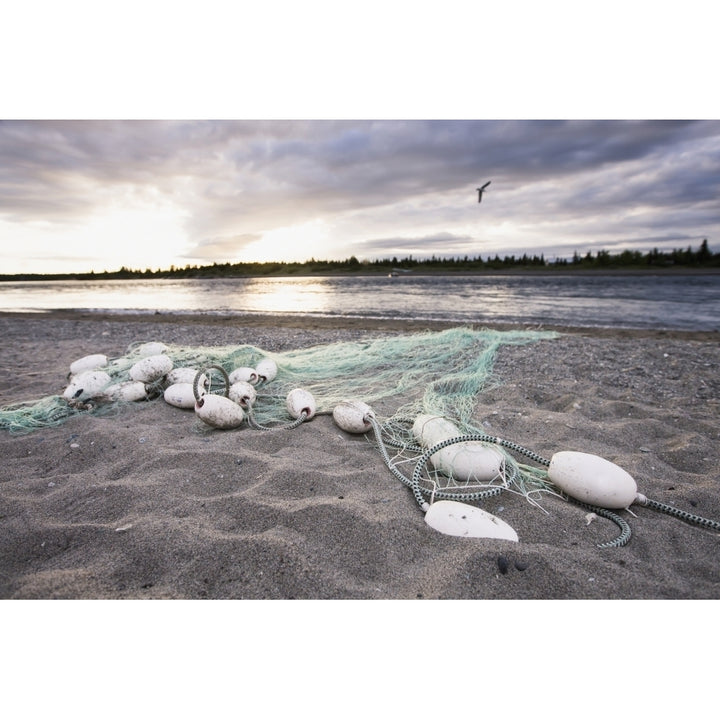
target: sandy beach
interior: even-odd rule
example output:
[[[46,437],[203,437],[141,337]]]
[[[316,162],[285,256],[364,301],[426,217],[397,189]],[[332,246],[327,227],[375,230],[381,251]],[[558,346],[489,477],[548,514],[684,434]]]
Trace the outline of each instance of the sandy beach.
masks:
[[[507,492],[481,505],[513,526],[520,541],[458,538],[440,534],[427,526],[410,490],[392,476],[367,440],[341,432],[328,415],[319,415],[293,431],[268,433],[248,429],[194,433],[192,417],[160,400],[127,405],[117,415],[74,417],[59,427],[22,435],[0,434],[0,598],[13,599],[715,599],[720,597],[719,533],[640,506],[623,513],[634,534],[624,548],[599,549],[596,544],[616,537],[617,527],[600,517],[589,522],[584,509],[550,496],[543,501],[544,512]],[[562,330],[558,338],[499,349],[493,372],[498,383],[477,397],[476,417],[489,431],[549,457],[561,449],[598,454],[628,470],[646,497],[719,522],[720,347],[716,333]],[[123,354],[130,343],[153,340],[171,344],[221,346],[246,343],[274,352],[340,341],[445,328],[418,324],[302,319],[117,316],[58,312],[49,314],[1,314],[0,392],[1,406],[63,392],[70,363],[88,353]]]

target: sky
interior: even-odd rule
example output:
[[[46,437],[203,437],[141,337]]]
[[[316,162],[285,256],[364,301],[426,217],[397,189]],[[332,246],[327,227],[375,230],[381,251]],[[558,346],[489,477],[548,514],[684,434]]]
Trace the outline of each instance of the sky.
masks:
[[[446,0],[440,14],[433,4],[369,2],[350,16],[339,4],[315,0],[244,5],[207,0],[200,15],[194,3],[128,0],[111,18],[96,2],[71,0],[63,4],[27,0],[7,12],[0,52],[4,91],[0,96],[0,273],[98,272],[126,267],[143,270],[231,262],[401,258],[544,255],[547,260],[590,252],[697,247],[706,237],[712,250],[720,251],[720,118],[714,98],[714,22],[701,22],[704,4],[687,0],[684,13],[658,6],[651,15],[629,3],[607,0],[601,14],[580,13],[577,2],[506,2],[501,6]],[[475,189],[491,181],[479,204]]]
[[[546,260],[585,252],[684,248],[708,239],[712,248],[720,241],[720,121],[460,120],[281,120],[109,121],[10,120],[0,122],[0,252],[3,273],[104,271],[121,268],[153,269],[228,262],[303,261],[310,259],[462,257],[544,254]],[[479,204],[476,189],[490,180]]]

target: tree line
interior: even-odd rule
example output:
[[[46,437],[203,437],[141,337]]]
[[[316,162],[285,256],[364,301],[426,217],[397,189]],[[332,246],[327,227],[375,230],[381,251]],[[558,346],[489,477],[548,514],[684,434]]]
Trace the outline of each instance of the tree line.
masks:
[[[475,272],[501,270],[612,270],[693,269],[720,268],[720,253],[712,253],[705,238],[696,251],[689,246],[683,250],[662,251],[654,249],[646,253],[628,250],[615,254],[602,250],[580,254],[576,252],[572,258],[558,258],[548,261],[543,255],[516,255],[477,257],[435,257],[417,259],[410,256],[403,258],[393,257],[360,262],[354,255],[345,260],[317,260],[313,258],[304,262],[258,262],[214,263],[210,265],[187,265],[181,268],[172,265],[167,270],[133,269],[123,266],[117,271],[51,274],[0,274],[0,280],[124,279],[153,278],[219,278],[226,277],[318,274],[387,273],[400,270],[426,272]]]

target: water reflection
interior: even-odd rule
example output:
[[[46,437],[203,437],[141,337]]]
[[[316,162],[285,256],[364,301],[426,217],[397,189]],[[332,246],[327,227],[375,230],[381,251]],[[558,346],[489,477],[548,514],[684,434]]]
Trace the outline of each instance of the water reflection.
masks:
[[[250,279],[239,285],[228,287],[228,309],[247,312],[272,313],[328,313],[333,307],[333,293],[330,285],[325,279],[309,278],[287,280],[280,278],[270,279]]]
[[[342,315],[363,317],[433,319],[472,323],[495,322],[560,325],[673,328],[720,330],[720,276],[694,276],[691,281],[684,276],[541,276],[404,276],[399,278],[343,276],[323,277],[210,279],[206,280],[109,280],[0,283],[0,310],[87,309],[145,312],[203,312]]]
[[[147,310],[197,309],[197,294],[192,286],[179,281],[137,280],[93,280],[86,281],[14,282],[0,283],[0,310],[72,309]]]

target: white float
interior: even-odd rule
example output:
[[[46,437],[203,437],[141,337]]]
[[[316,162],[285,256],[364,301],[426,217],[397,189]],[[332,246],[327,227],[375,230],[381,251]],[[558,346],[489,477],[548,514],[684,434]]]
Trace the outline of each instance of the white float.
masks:
[[[169,404],[179,408],[190,409],[194,408],[196,401],[192,382],[182,383],[175,383],[166,388],[163,396],[165,401]]]
[[[242,424],[245,417],[245,413],[239,405],[228,398],[222,396],[207,394],[201,397],[195,404],[195,413],[202,421],[211,426],[220,429],[229,429],[237,427]]]
[[[162,354],[166,352],[168,348],[164,343],[158,342],[146,342],[135,348],[135,352],[144,357]]]
[[[109,375],[102,371],[93,370],[95,371],[85,371],[73,377],[71,381],[63,393],[63,398],[68,401],[77,400],[84,400],[96,397],[111,383],[111,379]]]
[[[586,453],[571,451],[561,451],[552,456],[548,470],[548,477],[556,486],[572,497],[585,503],[609,509],[623,509],[629,507],[637,497],[637,484],[631,475],[617,465],[601,457]]]
[[[239,382],[246,382],[255,385],[259,380],[258,374],[255,369],[248,367],[240,367],[233,370],[229,375],[229,379],[231,384]]]
[[[243,381],[237,381],[230,386],[228,393],[229,399],[243,407],[251,407],[255,402],[257,395],[255,388],[249,382]]]
[[[517,532],[509,525],[499,518],[477,507],[456,501],[446,500],[441,500],[431,504],[425,514],[425,522],[435,530],[444,534],[461,537],[490,538],[507,540],[518,542]]]
[[[169,386],[179,383],[193,383],[197,374],[198,370],[197,368],[185,367],[173,368],[166,376],[166,381]]]
[[[105,388],[102,394],[108,401],[118,401],[133,402],[147,399],[148,397],[145,384],[138,381],[128,381],[114,384]]]
[[[432,455],[430,461],[437,471],[461,481],[489,482],[501,475],[504,457],[500,451],[495,448],[487,446],[480,442],[471,441],[451,445]],[[432,447],[436,444],[463,435],[455,425],[446,419],[438,416],[421,415],[416,418],[413,427],[413,434],[416,440],[426,448]]]
[[[70,366],[70,374],[73,376],[86,371],[96,370],[106,366],[108,362],[108,357],[103,354],[91,354],[83,357],[73,362]]]
[[[167,355],[159,354],[145,357],[137,362],[130,368],[129,375],[132,380],[148,383],[158,380],[169,373],[173,368],[173,362]]]
[[[357,434],[365,433],[371,429],[372,425],[366,418],[374,414],[371,407],[362,401],[356,400],[344,400],[334,407],[332,415],[335,422],[341,429],[347,432]]]
[[[315,416],[316,410],[316,404],[314,398],[310,392],[299,388],[295,388],[287,395],[286,404],[289,413],[294,419],[298,419],[304,411],[306,414],[306,421]]]
[[[270,382],[277,376],[277,364],[271,358],[264,358],[258,362],[255,370],[260,380],[264,382]]]

